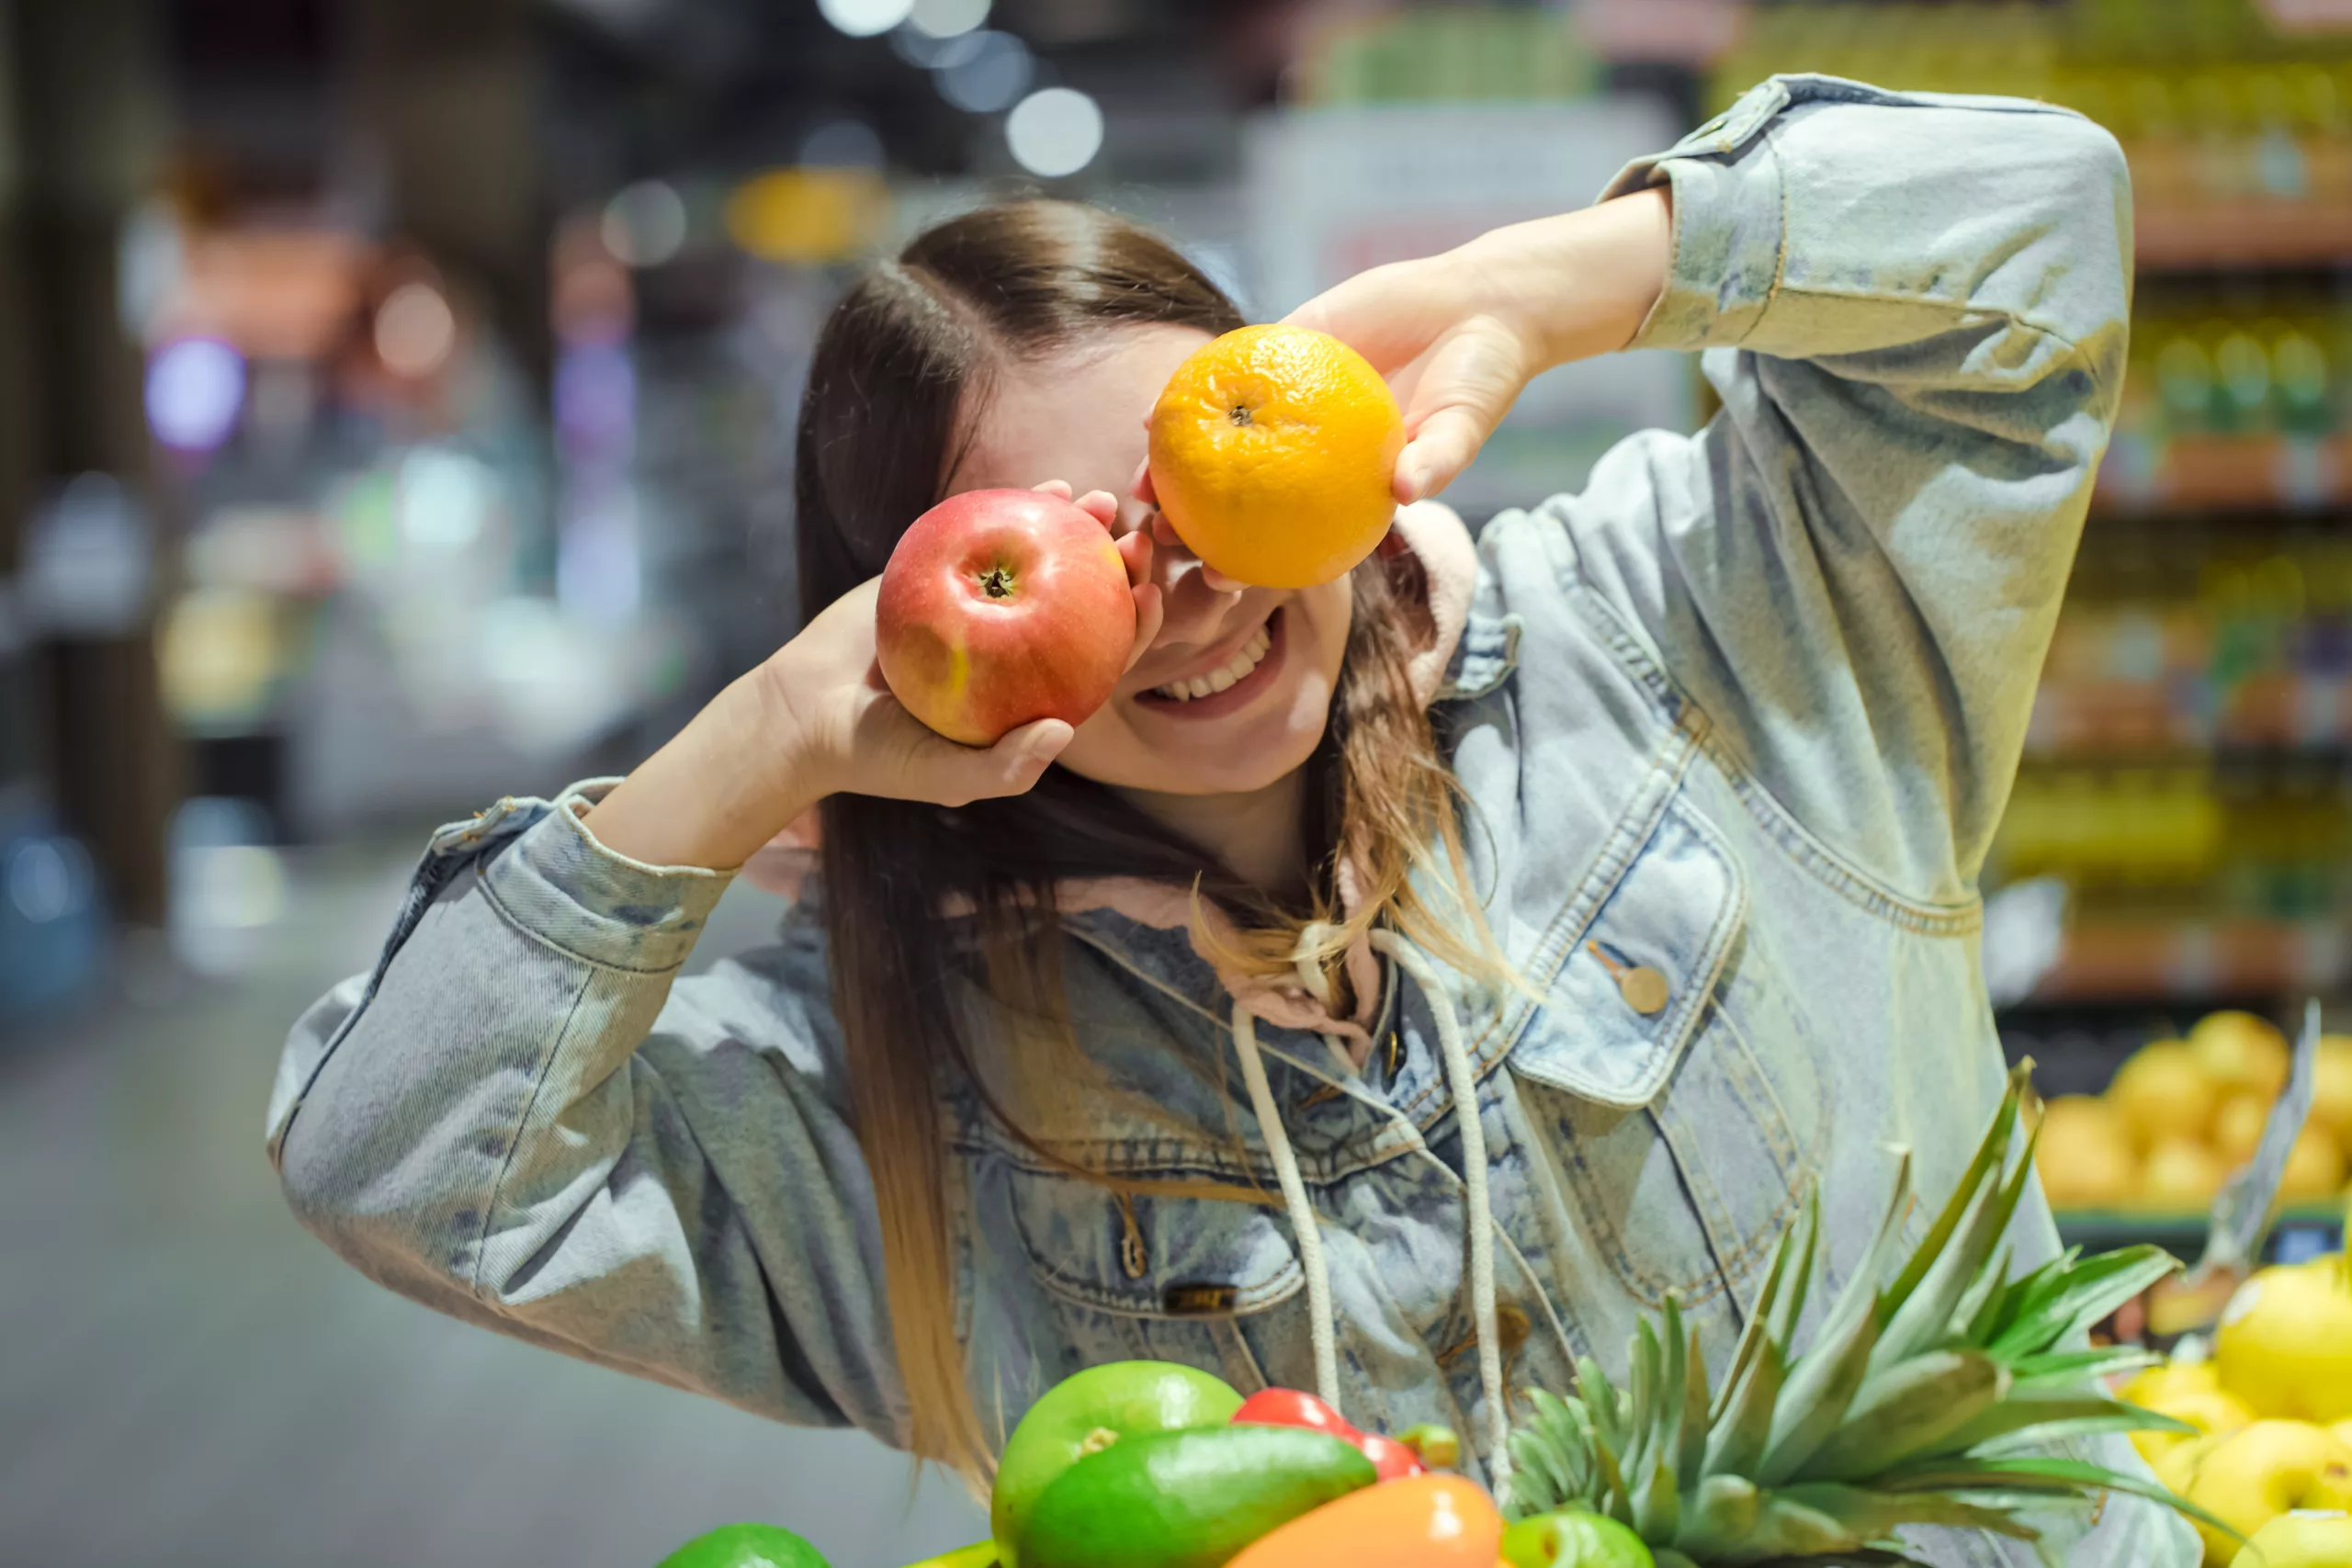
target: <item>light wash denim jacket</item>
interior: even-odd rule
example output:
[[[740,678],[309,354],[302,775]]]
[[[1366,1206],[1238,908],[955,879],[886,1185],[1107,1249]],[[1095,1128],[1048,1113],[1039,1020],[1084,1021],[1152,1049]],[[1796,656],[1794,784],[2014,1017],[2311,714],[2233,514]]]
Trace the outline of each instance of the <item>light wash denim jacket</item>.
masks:
[[[1431,1006],[1453,1010],[1471,1061],[1497,1239],[1499,1348],[1508,1388],[1569,1388],[1575,1351],[1620,1370],[1635,1317],[1679,1292],[1720,1368],[1773,1244],[1810,1183],[1821,1186],[1833,1283],[1868,1241],[1903,1145],[1931,1203],[1950,1190],[2000,1093],[2003,1067],[1979,968],[1977,875],[2010,784],[2036,681],[2124,373],[2131,221],[2125,165],[2112,139],[2076,116],[2025,101],[1896,96],[1827,78],[1776,78],[1611,187],[1673,185],[1672,275],[1637,344],[1699,351],[1724,408],[1697,436],[1647,432],[1606,455],[1586,490],[1491,522],[1435,718],[1476,811],[1468,830],[1495,930],[1533,995],[1445,975],[1437,997],[1386,972],[1369,1066],[1347,1079],[1312,1032],[1258,1028],[1328,1273],[1347,1414],[1370,1427],[1442,1420],[1476,1440],[1489,1430],[1466,1280],[1464,1147]],[[269,1150],[301,1222],[371,1278],[458,1317],[795,1424],[853,1425],[905,1442],[871,1188],[854,1130],[820,924],[804,904],[770,949],[675,980],[725,875],[639,865],[596,845],[564,803],[511,799],[433,840],[377,971],[335,988],[295,1026],[269,1109]],[[948,1091],[959,1316],[983,1418],[1001,1432],[1056,1379],[1111,1358],[1159,1357],[1211,1368],[1239,1387],[1313,1385],[1302,1251],[1282,1206],[1111,1192],[1047,1167],[963,1092]],[[1121,1177],[1276,1186],[1238,1069],[1225,988],[1184,933],[1100,908],[1068,916],[1062,964],[1080,1043],[1116,1090],[1035,1134]],[[2159,1509],[2114,1500],[2068,1562],[2193,1563],[2194,1541]],[[2015,1544],[1928,1531],[1922,1550],[1951,1564],[2031,1561]],[[2056,1247],[2038,1190],[2015,1224],[2021,1265]]]

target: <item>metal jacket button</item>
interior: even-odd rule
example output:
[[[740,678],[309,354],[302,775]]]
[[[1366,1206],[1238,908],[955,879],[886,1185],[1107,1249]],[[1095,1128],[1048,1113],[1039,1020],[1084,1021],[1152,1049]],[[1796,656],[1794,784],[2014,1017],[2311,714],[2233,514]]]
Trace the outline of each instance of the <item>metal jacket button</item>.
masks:
[[[1647,1017],[1663,1010],[1670,998],[1670,985],[1663,973],[1650,965],[1628,965],[1594,942],[1587,942],[1588,951],[1600,962],[1617,983],[1623,999],[1637,1014]]]

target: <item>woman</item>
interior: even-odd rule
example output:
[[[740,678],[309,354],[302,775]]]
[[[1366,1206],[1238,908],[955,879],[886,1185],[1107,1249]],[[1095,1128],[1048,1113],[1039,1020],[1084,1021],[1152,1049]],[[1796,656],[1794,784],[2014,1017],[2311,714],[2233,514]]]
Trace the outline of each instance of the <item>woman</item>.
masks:
[[[1152,514],[1141,418],[1177,364],[1238,317],[1210,284],[1159,243],[1102,213],[1050,203],[989,209],[934,229],[849,294],[820,342],[800,427],[797,509],[805,629],[627,779],[498,807],[435,837],[378,971],[337,988],[296,1026],[272,1106],[272,1153],[303,1222],[373,1278],[461,1317],[795,1423],[852,1424],[978,1476],[1035,1395],[1080,1366],[1137,1355],[1195,1362],[1241,1386],[1326,1384],[1365,1426],[1453,1423],[1492,1469],[1510,1390],[1568,1385],[1575,1353],[1617,1358],[1638,1314],[1678,1292],[1720,1366],[1778,1231],[1817,1182],[1836,1277],[1871,1233],[1901,1143],[1930,1194],[1951,1188],[2003,1077],[1977,965],[1977,874],[2000,811],[2124,364],[2129,191],[2114,142],[2077,117],[2021,101],[1905,98],[1826,79],[1788,78],[1620,177],[1601,205],[1357,277],[1296,312],[1370,356],[1407,407],[1396,534],[1350,581],[1293,592],[1236,585],[1198,564]],[[945,492],[1061,480],[1120,538],[1139,612],[1135,661],[1108,705],[1076,728],[1048,719],[972,751],[922,731],[873,673],[873,581],[902,526]],[[1463,468],[1530,377],[1624,345],[1703,349],[1724,412],[1695,438],[1647,433],[1605,457],[1585,491],[1495,519],[1477,545],[1430,497]],[[729,874],[814,805],[822,861],[775,949],[672,983]],[[2171,1520],[2119,1503],[2070,1562],[2189,1562]],[[2055,1247],[2038,1199],[2017,1228],[2021,1255]]]

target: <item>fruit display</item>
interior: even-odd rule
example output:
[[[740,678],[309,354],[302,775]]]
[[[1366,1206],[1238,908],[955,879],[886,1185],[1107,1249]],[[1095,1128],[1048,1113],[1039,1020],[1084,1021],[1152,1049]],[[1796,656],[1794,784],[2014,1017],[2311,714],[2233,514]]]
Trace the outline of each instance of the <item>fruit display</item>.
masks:
[[[1279,324],[1248,327],[1226,333],[1195,352],[1174,373],[1149,416],[1149,472],[1160,509],[1188,547],[1214,569],[1244,583],[1298,589],[1335,580],[1368,557],[1387,532],[1396,506],[1391,488],[1405,436],[1401,412],[1385,382],[1368,362],[1339,339],[1306,328]]]
[[[2317,1515],[2352,1508],[2352,1267],[2339,1252],[2300,1264],[2262,1269],[2242,1285],[2223,1311],[2207,1359],[2184,1359],[2143,1371],[2119,1390],[2120,1399],[2173,1418],[2180,1428],[2135,1432],[2132,1438],[2162,1483],[2203,1511],[2198,1523],[2208,1565],[2352,1563],[2352,1520],[2330,1529]]]
[[[2192,1213],[2207,1209],[2226,1177],[2249,1160],[2289,1071],[2290,1047],[2275,1026],[2248,1013],[2223,1010],[2202,1018],[2184,1038],[2152,1042],[2124,1061],[2103,1095],[2058,1097],[2044,1105],[2036,1159],[2051,1205],[2062,1210],[2131,1208]],[[2282,1204],[2326,1202],[2344,1191],[2352,1154],[2352,1036],[2332,1035],[2320,1041],[2312,1111],[2290,1154],[2278,1193]]]
[[[2030,1515],[2092,1510],[2108,1492],[2141,1495],[2182,1509],[2228,1550],[2286,1507],[2326,1504],[2338,1438],[2299,1422],[2254,1420],[2228,1438],[2109,1393],[2101,1380],[2147,1369],[2157,1358],[2131,1347],[2087,1347],[2088,1326],[2178,1267],[2154,1247],[2085,1258],[2075,1249],[2012,1278],[2003,1238],[2032,1171],[2021,1067],[1961,1182],[1913,1246],[1904,1244],[1915,1201],[1905,1156],[1879,1233],[1799,1349],[1795,1333],[1827,1262],[1815,1196],[1781,1239],[1743,1337],[1715,1378],[1674,1296],[1638,1327],[1623,1387],[1585,1358],[1570,1395],[1531,1389],[1498,1495],[1451,1470],[1460,1444],[1440,1427],[1369,1435],[1315,1395],[1275,1388],[1244,1398],[1210,1374],[1159,1362],[1120,1362],[1079,1372],[1038,1399],[1008,1439],[991,1503],[992,1539],[922,1568],[1696,1568],[1806,1558],[1903,1562],[1903,1528],[1942,1525],[2038,1540]],[[2048,1450],[2057,1436],[2156,1433],[2179,1441],[2159,1460],[2211,1501]],[[2132,1386],[2167,1395],[2218,1393],[2204,1372],[2165,1368]],[[664,1568],[738,1568],[736,1560],[712,1556]]]
[[[1050,716],[1079,724],[1106,701],[1126,666],[1135,638],[1135,605],[1125,564],[1104,525],[1068,500],[1034,491],[989,490],[956,494],[922,514],[900,536],[883,572],[876,613],[876,659],[885,681],[903,706],[932,729],[963,744],[989,745],[1022,724]]]

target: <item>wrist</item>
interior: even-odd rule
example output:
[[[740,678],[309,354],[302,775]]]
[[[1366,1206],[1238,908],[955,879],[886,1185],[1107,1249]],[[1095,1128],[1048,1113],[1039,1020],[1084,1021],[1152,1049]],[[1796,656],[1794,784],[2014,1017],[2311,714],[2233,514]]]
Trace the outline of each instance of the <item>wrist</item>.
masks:
[[[1661,187],[1623,197],[1577,211],[1492,231],[1455,252],[1463,264],[1473,310],[1497,317],[1520,335],[1538,370],[1624,348],[1636,336],[1666,284],[1671,258],[1672,225],[1670,196]]]

